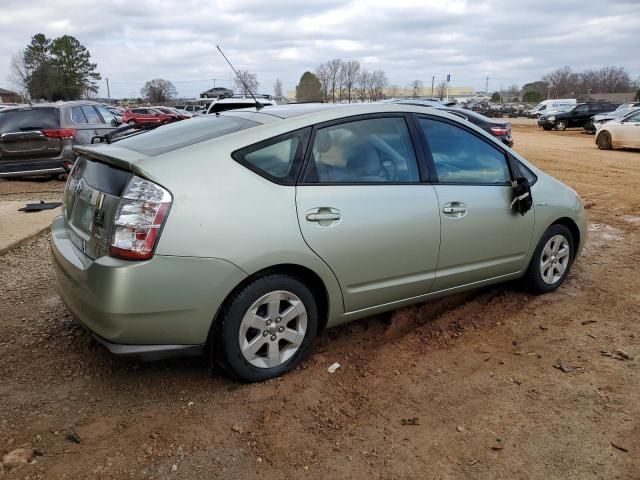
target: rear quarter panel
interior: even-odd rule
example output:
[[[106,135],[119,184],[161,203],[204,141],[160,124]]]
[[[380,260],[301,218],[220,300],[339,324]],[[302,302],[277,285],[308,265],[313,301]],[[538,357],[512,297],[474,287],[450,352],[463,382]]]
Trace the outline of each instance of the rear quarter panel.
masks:
[[[329,297],[329,320],[343,313],[344,307],[340,288],[333,272],[305,243],[298,224],[295,201],[295,187],[278,185],[267,180],[234,161],[229,155],[238,148],[284,132],[276,128],[265,134],[250,129],[147,160],[135,166],[140,173],[168,189],[173,194],[173,203],[156,250],[156,254],[214,258],[223,259],[236,265],[249,275],[274,265],[291,264],[303,266],[315,272],[323,281]]]

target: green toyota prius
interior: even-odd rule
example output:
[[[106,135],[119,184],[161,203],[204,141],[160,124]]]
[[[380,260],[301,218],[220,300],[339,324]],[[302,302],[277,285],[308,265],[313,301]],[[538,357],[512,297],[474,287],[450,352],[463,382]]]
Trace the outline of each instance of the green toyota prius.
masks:
[[[206,353],[230,374],[241,381],[259,381],[278,376],[296,367],[310,352],[314,337],[325,328],[444,295],[520,278],[532,292],[545,293],[561,286],[586,239],[584,206],[575,191],[541,171],[500,142],[463,119],[432,108],[393,104],[325,105],[299,104],[233,111],[191,119],[107,144],[76,147],[78,157],[66,186],[62,216],[52,222],[52,252],[60,294],[73,315],[112,353],[149,359]]]

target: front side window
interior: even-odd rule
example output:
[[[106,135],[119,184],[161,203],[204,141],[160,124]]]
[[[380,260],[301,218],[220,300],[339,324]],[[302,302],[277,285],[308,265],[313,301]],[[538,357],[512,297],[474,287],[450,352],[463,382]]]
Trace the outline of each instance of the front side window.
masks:
[[[97,108],[105,123],[113,125],[117,125],[118,123],[115,117],[110,111],[105,108],[101,106],[97,106],[96,108]]]
[[[234,159],[259,174],[278,183],[294,184],[304,152],[303,150],[309,135],[309,129],[304,129],[256,144],[233,153]]]
[[[353,121],[319,129],[316,134],[309,163],[304,178],[304,183],[414,183],[420,181],[414,149],[406,122],[403,117],[390,117]]]
[[[574,111],[574,113],[580,114],[587,113],[588,111],[588,105],[581,105],[583,106],[576,107]]]
[[[510,180],[510,173],[504,152],[466,130],[457,126],[444,122],[420,117],[419,123],[427,140],[438,178],[440,183],[485,184],[508,184]]]
[[[640,122],[640,112],[636,112],[636,113],[628,117],[625,121],[630,122]]]
[[[104,122],[102,120],[96,111],[92,106],[81,106],[82,110],[84,114],[87,119],[87,122],[91,124],[99,124]]]

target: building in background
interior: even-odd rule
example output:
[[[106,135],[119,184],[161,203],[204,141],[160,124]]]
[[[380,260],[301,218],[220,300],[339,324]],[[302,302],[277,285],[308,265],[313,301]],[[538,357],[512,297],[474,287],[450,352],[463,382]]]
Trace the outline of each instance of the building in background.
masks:
[[[0,103],[19,103],[23,100],[22,99],[21,95],[15,92],[0,88]]]

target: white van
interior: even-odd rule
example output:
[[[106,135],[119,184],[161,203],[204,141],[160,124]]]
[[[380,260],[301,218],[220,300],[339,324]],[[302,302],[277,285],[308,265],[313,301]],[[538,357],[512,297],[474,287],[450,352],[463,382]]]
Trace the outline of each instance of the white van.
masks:
[[[528,112],[528,116],[531,118],[536,118],[543,114],[553,111],[562,111],[567,110],[573,107],[577,104],[577,99],[550,99],[541,102]]]

